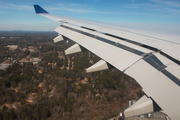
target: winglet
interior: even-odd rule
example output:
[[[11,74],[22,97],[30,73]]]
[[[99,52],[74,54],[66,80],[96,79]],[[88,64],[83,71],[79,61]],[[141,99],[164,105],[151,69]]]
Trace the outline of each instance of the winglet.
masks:
[[[34,5],[34,8],[36,12],[36,14],[43,13],[44,13],[48,14],[48,12],[38,5]]]

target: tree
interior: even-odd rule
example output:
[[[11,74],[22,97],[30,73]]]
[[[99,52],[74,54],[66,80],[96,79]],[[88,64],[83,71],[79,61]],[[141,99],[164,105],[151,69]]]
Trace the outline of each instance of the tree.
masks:
[[[42,111],[42,117],[45,118],[50,117],[50,111],[46,108],[45,107]]]
[[[38,57],[39,55],[39,53],[38,52],[35,52],[31,53],[31,56],[34,57]]]
[[[8,112],[4,112],[3,115],[3,120],[9,120],[9,113]]]
[[[63,66],[63,60],[62,59],[58,59],[57,62],[57,66],[58,68]]]
[[[13,110],[11,110],[9,114],[9,116],[10,120],[14,120],[16,117],[16,116]]]
[[[88,78],[88,83],[91,83],[91,77],[89,75],[88,77],[87,80]]]
[[[37,107],[34,112],[34,117],[38,120],[41,118],[40,108],[38,107]]]
[[[24,105],[26,102],[27,101],[23,98],[22,97],[20,101],[21,105]]]
[[[8,109],[8,107],[4,106],[3,106],[2,110],[4,111]]]

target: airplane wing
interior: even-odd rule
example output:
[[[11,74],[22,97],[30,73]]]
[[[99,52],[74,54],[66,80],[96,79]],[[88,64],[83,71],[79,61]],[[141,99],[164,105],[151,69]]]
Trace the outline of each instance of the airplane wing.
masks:
[[[157,111],[162,109],[171,119],[176,120],[180,119],[180,113],[179,115],[180,107],[180,66],[180,36],[169,35],[165,34],[158,34],[151,32],[147,32],[140,30],[136,30],[113,25],[90,21],[71,18],[49,14],[49,13],[38,5],[34,5],[35,10],[37,14],[50,19],[61,24],[54,30],[60,34],[54,39],[54,42],[58,42],[64,39],[64,36],[76,42],[76,43],[65,51],[66,55],[83,51],[85,48],[103,59],[101,60],[86,70],[88,72],[92,72],[104,70],[108,69],[109,64],[135,79],[142,87],[146,95],[141,98],[132,106],[128,108],[124,111],[125,117],[128,117],[148,113]]]

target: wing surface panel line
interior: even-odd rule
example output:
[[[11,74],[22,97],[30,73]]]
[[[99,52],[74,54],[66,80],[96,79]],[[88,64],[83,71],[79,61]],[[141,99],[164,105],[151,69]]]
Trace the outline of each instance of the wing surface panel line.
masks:
[[[81,31],[74,28],[65,26],[66,25],[62,25],[60,26],[74,31],[75,31],[79,33],[84,34],[91,37],[95,37],[99,40],[103,41],[112,45],[115,45],[116,43],[112,41],[102,38],[101,38],[97,36],[92,35],[92,34]],[[124,38],[120,38],[116,36],[114,36],[107,34],[110,36],[117,38],[121,40],[123,40],[127,42],[130,42],[131,43],[139,46],[142,47],[152,50],[156,52],[159,52],[164,55],[164,53],[162,52],[156,48],[155,48],[145,45],[135,42],[131,40],[128,40]],[[134,49],[132,48],[130,48],[126,46],[120,44],[116,47],[120,47],[121,48],[129,51],[142,56],[142,55],[146,54],[142,52]],[[180,65],[180,61],[172,59],[173,58],[169,56],[169,57],[166,58],[170,59]],[[106,33],[105,35],[107,35]]]
[[[103,38],[89,33],[85,32],[72,28],[62,25],[60,26],[70,30],[80,33],[85,35],[96,39],[109,44],[113,45],[117,47],[125,50],[133,53],[141,56],[145,54],[144,52],[131,48],[127,46],[123,45],[119,43],[118,42],[118,46],[116,42]]]

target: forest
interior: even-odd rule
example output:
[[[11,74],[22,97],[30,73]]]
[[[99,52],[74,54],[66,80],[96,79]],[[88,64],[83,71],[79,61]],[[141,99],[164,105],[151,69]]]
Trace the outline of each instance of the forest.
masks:
[[[0,97],[1,95],[0,104],[0,120],[46,120],[57,119],[66,120],[70,119],[75,120],[106,120],[117,115],[128,107],[128,100],[138,100],[143,94],[142,89],[136,81],[115,68],[105,71],[90,73],[87,74],[85,70],[92,65],[100,60],[99,57],[88,51],[84,52],[65,56],[63,51],[75,43],[73,41],[69,40],[68,44],[64,41],[57,43],[53,43],[53,38],[57,37],[57,33],[51,32],[22,32],[18,33],[8,32],[0,32],[0,37],[6,36],[6,38],[0,40],[0,63],[6,60],[10,57],[13,64],[4,70],[0,70]],[[24,58],[33,58],[38,56],[41,60],[39,63],[34,65],[32,62],[21,63],[20,60]],[[10,50],[4,46],[11,45],[18,45],[17,50]],[[37,49],[33,52],[28,51],[28,49],[24,51],[21,49],[28,48],[30,45]]]

